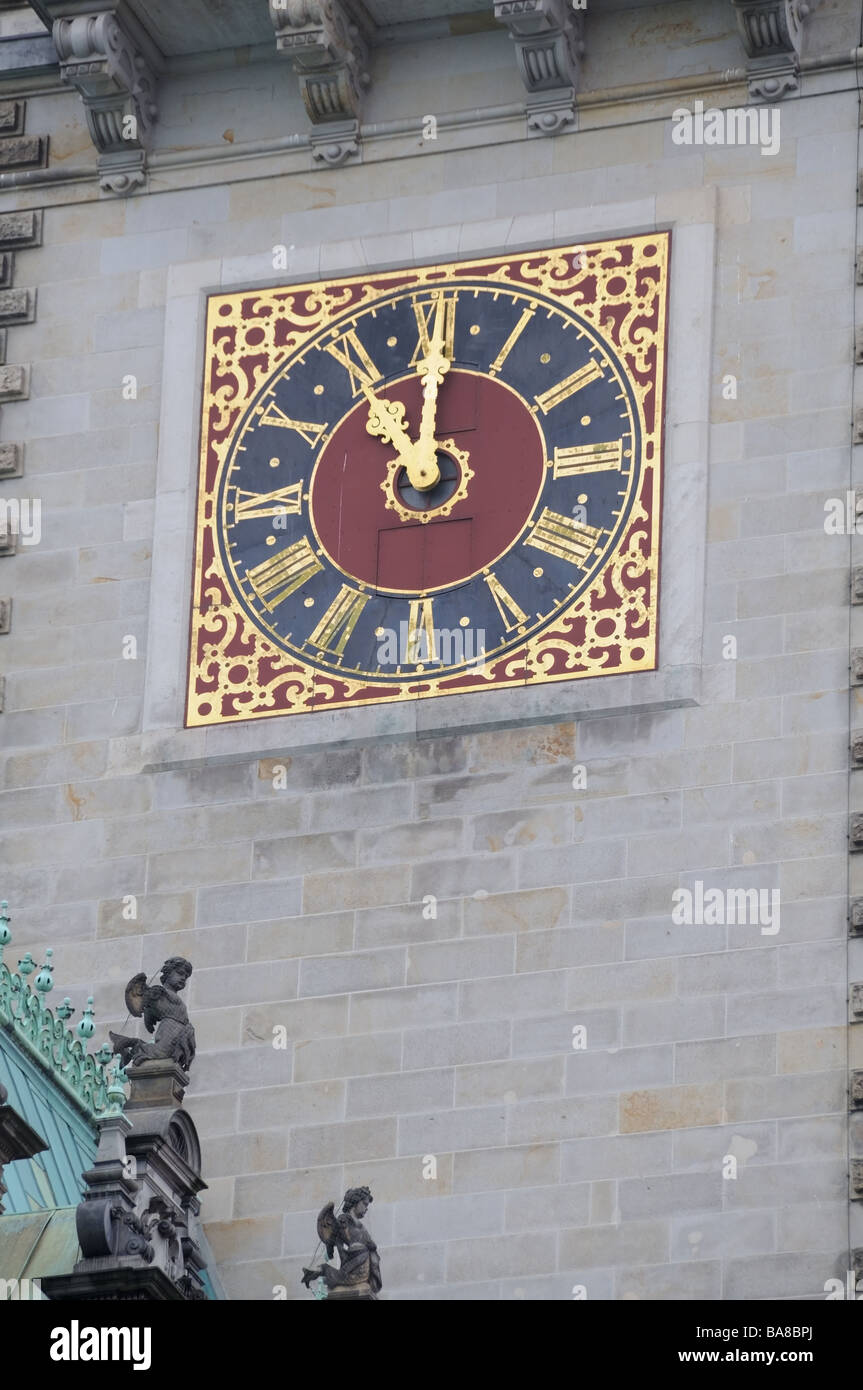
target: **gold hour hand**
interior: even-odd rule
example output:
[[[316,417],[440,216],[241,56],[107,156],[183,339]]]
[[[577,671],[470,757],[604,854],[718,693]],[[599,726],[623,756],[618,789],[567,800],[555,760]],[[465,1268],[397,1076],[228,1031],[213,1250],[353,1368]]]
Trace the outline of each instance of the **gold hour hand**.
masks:
[[[439,481],[440,473],[434,454],[430,461],[421,457],[418,447],[411,440],[407,432],[404,403],[397,401],[391,401],[377,397],[367,386],[364,393],[369,404],[369,416],[366,426],[367,432],[379,438],[396,449],[400,462],[406,469],[411,486],[419,491],[428,491]]]
[[[401,401],[394,401],[378,398],[367,386],[364,391],[369,404],[369,416],[366,426],[367,432],[394,446],[400,454],[408,453],[413,447],[407,432],[405,417],[405,407]]]

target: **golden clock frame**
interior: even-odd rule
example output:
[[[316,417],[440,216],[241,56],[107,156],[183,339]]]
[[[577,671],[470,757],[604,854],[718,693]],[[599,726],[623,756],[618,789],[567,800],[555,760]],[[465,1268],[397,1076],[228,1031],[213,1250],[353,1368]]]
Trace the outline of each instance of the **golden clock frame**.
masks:
[[[186,727],[500,689],[656,669],[658,657],[658,589],[670,246],[668,231],[540,250],[211,296],[208,300],[186,709]],[[323,329],[366,311],[378,297],[426,290],[464,278],[483,279],[502,288],[545,295],[584,319],[586,328],[624,364],[639,414],[643,455],[632,475],[641,492],[616,549],[573,602],[518,648],[466,673],[409,675],[398,685],[312,665],[268,638],[265,621],[255,625],[236,599],[222,564],[216,535],[218,490],[241,420],[260,389]],[[596,608],[609,580],[625,607]],[[586,639],[577,645],[567,640],[567,625],[585,620]],[[613,632],[596,632],[611,621]]]

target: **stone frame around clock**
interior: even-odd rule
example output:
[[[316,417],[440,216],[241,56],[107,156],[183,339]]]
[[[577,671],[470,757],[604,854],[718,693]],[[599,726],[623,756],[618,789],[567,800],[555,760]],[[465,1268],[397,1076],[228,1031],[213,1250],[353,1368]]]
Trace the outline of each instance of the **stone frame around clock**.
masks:
[[[207,297],[212,294],[306,281],[318,275],[347,275],[427,264],[433,258],[460,260],[477,255],[482,224],[469,223],[425,231],[435,242],[434,254],[336,265],[337,247],[303,247],[292,269],[255,277],[253,258],[245,258],[249,271],[238,278],[235,260],[178,264],[168,272],[155,519],[143,724],[145,766],[152,768],[193,766],[198,762],[270,755],[283,749],[311,749],[350,742],[463,732],[655,711],[699,703],[704,596],[716,202],[715,189],[698,189],[678,195],[678,217],[657,221],[653,199],[560,210],[535,220],[550,225],[529,238],[481,247],[482,254],[515,254],[543,246],[576,244],[581,240],[672,230],[666,370],[666,416],[659,603],[659,667],[654,671],[593,678],[368,706],[184,729],[198,463],[199,431]]]

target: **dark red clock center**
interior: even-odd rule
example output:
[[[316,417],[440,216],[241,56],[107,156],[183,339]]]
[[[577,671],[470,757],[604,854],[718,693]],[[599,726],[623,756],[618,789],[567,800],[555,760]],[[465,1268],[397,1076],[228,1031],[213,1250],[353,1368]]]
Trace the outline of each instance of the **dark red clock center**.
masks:
[[[319,542],[334,564],[356,581],[381,590],[421,592],[453,585],[492,565],[515,541],[533,511],[543,480],[546,459],[542,435],[533,414],[515,393],[496,380],[455,368],[446,375],[440,389],[436,427],[437,441],[452,441],[457,451],[466,452],[473,477],[468,479],[466,496],[458,496],[447,515],[431,515],[427,523],[421,520],[426,499],[414,496],[399,469],[392,491],[381,489],[397,451],[366,431],[370,408],[364,398],[337,426],[316,464],[310,495],[310,512]],[[423,402],[421,382],[414,376],[379,391],[380,396],[403,402],[410,438],[418,437]],[[386,504],[393,494],[410,513],[408,520]],[[460,466],[440,456],[446,475]],[[443,487],[440,500],[447,501],[450,493]]]

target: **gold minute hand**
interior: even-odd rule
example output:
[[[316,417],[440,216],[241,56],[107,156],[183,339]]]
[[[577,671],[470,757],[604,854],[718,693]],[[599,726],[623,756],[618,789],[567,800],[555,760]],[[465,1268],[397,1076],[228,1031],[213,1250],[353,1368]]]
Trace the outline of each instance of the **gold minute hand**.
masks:
[[[436,459],[437,450],[435,440],[438,397],[440,385],[452,365],[444,350],[447,307],[443,294],[439,293],[436,299],[434,325],[427,355],[418,362],[417,371],[423,383],[424,401],[417,450],[420,458],[426,466],[434,469],[439,478],[439,472]]]

